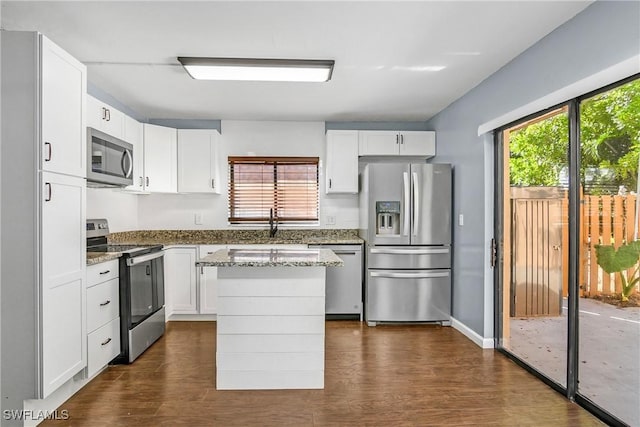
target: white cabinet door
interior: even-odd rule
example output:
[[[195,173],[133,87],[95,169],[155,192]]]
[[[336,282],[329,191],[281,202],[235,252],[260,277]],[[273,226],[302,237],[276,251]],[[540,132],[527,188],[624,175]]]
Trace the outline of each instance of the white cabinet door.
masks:
[[[359,131],[359,156],[366,156],[397,155],[399,152],[399,133],[395,131]]]
[[[326,193],[358,193],[358,131],[346,130],[328,130],[327,135],[326,181],[325,189]]]
[[[401,134],[400,155],[413,156],[422,156],[431,157],[435,156],[435,131],[402,131]]]
[[[42,392],[44,398],[86,366],[86,323],[84,310],[86,297],[85,293],[86,237],[86,214],[85,210],[86,192],[85,179],[44,172],[41,177],[42,189],[42,231],[41,238],[42,292],[41,297],[42,327],[40,335],[42,352]]]
[[[200,303],[199,312],[202,314],[217,314],[217,267],[200,267]],[[226,245],[204,245],[200,247],[200,258],[203,258],[221,249],[225,249]]]
[[[166,250],[164,260],[165,286],[165,290],[167,311],[171,314],[198,314],[197,295],[197,283],[195,262],[196,262],[196,247],[174,247]]]
[[[177,133],[175,128],[171,128],[148,124],[144,124],[144,159],[145,187],[147,191],[154,192],[175,193],[177,189]]]
[[[125,114],[109,105],[98,100],[88,94],[87,101],[87,112],[88,116],[87,121],[87,126],[94,128],[107,134],[119,139],[124,139]]]
[[[221,183],[218,174],[217,153],[220,135],[217,130],[197,129],[180,129],[177,131],[178,147],[178,192],[185,193],[220,193]]]
[[[127,191],[144,191],[144,148],[143,137],[144,133],[142,124],[136,120],[128,116],[124,116],[124,140],[133,145],[133,170],[132,174],[133,180],[133,184],[125,188]]]
[[[42,157],[41,169],[48,171],[83,177],[86,176],[86,132],[85,115],[86,91],[86,67],[50,41],[46,37],[41,37],[42,51],[42,89],[42,145],[41,149]]]

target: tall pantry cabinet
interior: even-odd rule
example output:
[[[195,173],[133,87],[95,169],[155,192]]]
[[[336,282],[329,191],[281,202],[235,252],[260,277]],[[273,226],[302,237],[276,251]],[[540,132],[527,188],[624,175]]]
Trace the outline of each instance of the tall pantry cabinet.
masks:
[[[39,33],[3,31],[1,37],[2,148],[0,153],[1,225],[1,322],[2,410],[21,410],[26,399],[44,399],[86,367],[85,273],[86,255],[85,207],[86,189],[86,67]]]

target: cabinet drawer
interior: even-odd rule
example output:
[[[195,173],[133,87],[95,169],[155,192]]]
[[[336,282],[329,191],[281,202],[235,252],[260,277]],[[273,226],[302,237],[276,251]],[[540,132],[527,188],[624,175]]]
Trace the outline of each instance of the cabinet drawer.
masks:
[[[92,265],[87,267],[86,271],[87,277],[87,288],[109,280],[119,277],[119,260],[117,259],[101,263]]]
[[[105,366],[120,353],[120,319],[118,317],[95,331],[88,335],[88,364],[87,371],[89,378]]]
[[[87,290],[87,331],[92,331],[118,317],[119,313],[119,279],[116,278],[92,287]]]

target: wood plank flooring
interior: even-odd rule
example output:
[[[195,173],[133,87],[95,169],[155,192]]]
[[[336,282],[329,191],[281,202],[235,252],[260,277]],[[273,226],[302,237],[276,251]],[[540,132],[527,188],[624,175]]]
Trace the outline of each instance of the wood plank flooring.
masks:
[[[340,426],[355,425],[388,426],[418,425],[423,426],[587,426],[604,425],[585,410],[567,400],[498,352],[480,349],[453,328],[428,325],[414,326],[380,326],[372,328],[355,321],[326,322],[326,378],[324,390],[217,391],[215,387],[215,322],[169,322],[166,335],[131,365],[111,366],[59,408],[68,410],[71,419],[64,421],[45,420],[42,426],[228,426]]]

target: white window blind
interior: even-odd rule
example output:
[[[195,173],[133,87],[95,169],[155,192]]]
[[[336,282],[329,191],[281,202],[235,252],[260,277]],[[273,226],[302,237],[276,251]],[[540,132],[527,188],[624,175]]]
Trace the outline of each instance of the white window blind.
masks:
[[[314,223],[318,221],[318,197],[319,193],[318,174],[318,157],[255,157],[229,157],[229,223],[264,223],[269,221],[270,212],[273,208],[273,216],[278,222],[303,223]]]

